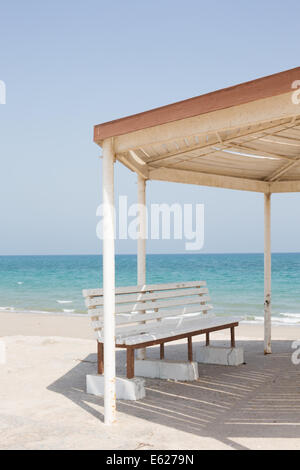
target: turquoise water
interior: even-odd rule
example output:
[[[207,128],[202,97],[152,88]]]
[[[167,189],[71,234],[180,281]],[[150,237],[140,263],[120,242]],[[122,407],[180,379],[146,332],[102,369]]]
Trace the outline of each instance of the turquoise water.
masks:
[[[87,256],[0,256],[0,309],[46,311],[73,313],[84,313],[85,309],[81,294],[82,288],[102,287],[102,257],[95,255]],[[213,305],[217,314],[242,316],[246,321],[257,322],[262,321],[263,311],[263,254],[172,254],[168,255],[147,255],[147,283],[158,283],[195,280],[207,280]],[[277,323],[300,324],[300,254],[290,254],[273,254],[272,259],[272,298],[274,319]],[[136,284],[136,257],[132,255],[117,255],[116,260],[116,282],[118,286]]]

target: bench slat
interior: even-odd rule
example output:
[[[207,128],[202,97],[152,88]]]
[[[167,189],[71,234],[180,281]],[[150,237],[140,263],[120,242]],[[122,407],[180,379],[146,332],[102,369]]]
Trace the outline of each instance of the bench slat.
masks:
[[[119,287],[115,289],[115,293],[118,294],[136,293],[154,291],[169,290],[176,289],[180,289],[192,287],[206,287],[206,281],[188,281],[190,282],[185,282],[162,284],[145,285],[139,286],[135,286]],[[82,291],[84,298],[88,297],[103,296],[103,289],[86,289]]]
[[[115,306],[115,313],[130,313],[137,312],[143,310],[148,310],[166,308],[174,307],[182,305],[199,304],[201,302],[205,302],[211,299],[207,296],[203,297],[195,296],[193,297],[187,297],[173,300],[157,301],[153,302],[137,303],[123,304]],[[99,307],[93,310],[98,314],[103,314],[104,310],[104,307]],[[92,303],[94,299],[91,299]]]
[[[122,325],[138,323],[142,321],[159,320],[157,319],[172,317],[176,315],[181,315],[193,313],[200,313],[204,311],[208,311],[213,309],[212,305],[205,305],[205,309],[200,306],[196,307],[173,309],[170,311],[156,312],[136,314],[121,315],[116,315],[116,325]],[[92,313],[91,317],[93,324],[97,324],[97,328],[104,328],[104,321],[103,317],[95,316]]]
[[[189,288],[187,289],[181,289],[169,291],[163,291],[148,293],[149,292],[132,293],[121,295],[116,295],[115,302],[117,306],[117,304],[133,302],[142,302],[152,300],[158,300],[163,299],[174,298],[197,295],[200,297],[204,294],[208,293],[208,288]],[[90,297],[86,298],[86,307],[95,306],[102,306],[104,302],[103,295],[102,297]]]

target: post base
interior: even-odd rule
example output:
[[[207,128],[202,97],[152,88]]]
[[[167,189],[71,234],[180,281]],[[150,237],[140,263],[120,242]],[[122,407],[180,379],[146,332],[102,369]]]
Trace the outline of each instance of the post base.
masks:
[[[182,362],[167,360],[160,360],[152,359],[154,360],[147,359],[143,360],[135,359],[135,375],[138,376],[152,378],[168,379],[182,381],[193,381],[198,379],[198,366],[196,362]]]
[[[145,382],[142,378],[138,378],[128,379],[124,377],[116,377],[116,398],[124,400],[137,400],[141,399],[145,397],[145,391],[144,382]],[[88,394],[99,396],[104,396],[104,375],[86,375],[86,390]]]
[[[227,365],[232,366],[236,366],[240,365],[244,363],[244,352],[243,348],[224,348],[220,347],[204,346],[196,349],[196,358],[197,362],[206,364]]]

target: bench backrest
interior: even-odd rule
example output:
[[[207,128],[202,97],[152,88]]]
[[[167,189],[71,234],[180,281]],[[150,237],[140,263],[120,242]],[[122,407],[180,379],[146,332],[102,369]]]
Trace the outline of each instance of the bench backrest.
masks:
[[[207,303],[210,299],[208,295],[208,291],[205,281],[192,281],[190,282],[137,286],[122,287],[116,288],[116,335],[125,334],[137,334],[151,331],[153,327],[157,328],[157,322],[165,321],[169,318],[179,317],[184,320],[194,316],[192,314],[206,315],[208,311],[213,307]],[[103,294],[103,289],[91,289],[82,291],[92,322],[92,326],[98,339],[103,338],[104,319]]]

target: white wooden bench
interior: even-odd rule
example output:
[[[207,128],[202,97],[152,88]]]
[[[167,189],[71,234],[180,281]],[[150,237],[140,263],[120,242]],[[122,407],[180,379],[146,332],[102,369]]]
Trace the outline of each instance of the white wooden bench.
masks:
[[[192,336],[206,334],[206,345],[209,345],[211,332],[226,329],[231,329],[231,347],[235,347],[235,328],[239,324],[237,318],[231,317],[218,317],[211,312],[212,307],[209,303],[208,291],[205,280],[188,282],[139,286],[120,287],[116,289],[116,348],[127,348],[127,378],[134,378],[134,350],[160,344],[160,359],[164,359],[164,343],[186,338],[188,343],[188,360],[193,361]],[[98,373],[103,375],[103,350],[104,332],[103,289],[84,290],[83,294],[97,339],[98,347]]]

